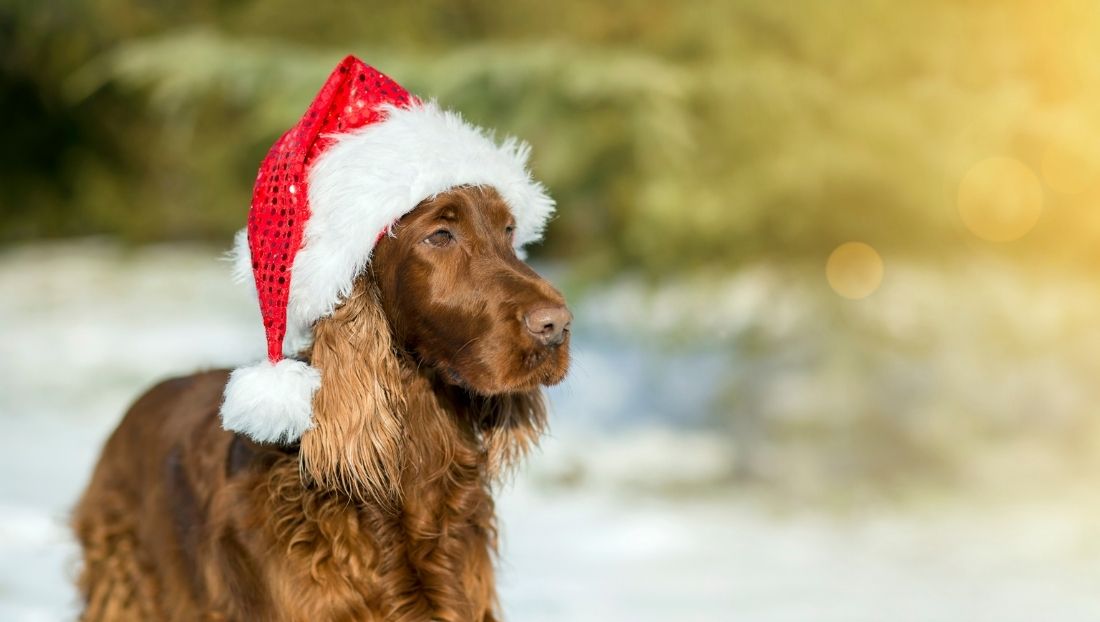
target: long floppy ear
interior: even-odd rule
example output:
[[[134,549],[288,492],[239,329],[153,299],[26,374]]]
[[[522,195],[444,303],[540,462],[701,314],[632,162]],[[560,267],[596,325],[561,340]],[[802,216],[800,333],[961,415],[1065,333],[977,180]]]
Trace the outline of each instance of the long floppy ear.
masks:
[[[405,410],[399,362],[393,349],[391,332],[382,310],[377,289],[370,276],[359,278],[351,295],[331,316],[318,321],[314,328],[311,364],[321,372],[321,383],[313,402],[314,424],[301,438],[300,465],[306,478],[323,487],[339,490],[359,500],[370,500],[386,508],[395,509],[400,499],[400,476],[404,461],[404,434],[402,414]]]
[[[491,478],[498,480],[506,478],[531,449],[535,447],[546,426],[546,403],[541,389],[534,389],[526,392],[505,394],[479,398],[478,408],[479,414],[478,418],[483,447],[487,455],[488,473]]]

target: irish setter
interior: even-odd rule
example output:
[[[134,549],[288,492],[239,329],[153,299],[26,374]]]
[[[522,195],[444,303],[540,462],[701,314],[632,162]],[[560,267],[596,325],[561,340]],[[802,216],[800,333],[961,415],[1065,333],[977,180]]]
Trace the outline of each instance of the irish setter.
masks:
[[[218,413],[227,371],[214,371],[163,381],[137,400],[108,441],[90,484],[75,510],[74,526],[84,553],[78,584],[84,599],[83,620],[382,621],[489,621],[499,619],[493,572],[496,537],[491,485],[535,443],[546,422],[541,386],[561,382],[568,368],[570,315],[560,293],[522,262],[511,249],[511,213],[494,189],[462,186],[423,202],[378,243],[370,266],[344,304],[314,327],[314,342],[303,354],[325,379],[314,399],[314,425],[295,446],[261,445],[222,429]]]

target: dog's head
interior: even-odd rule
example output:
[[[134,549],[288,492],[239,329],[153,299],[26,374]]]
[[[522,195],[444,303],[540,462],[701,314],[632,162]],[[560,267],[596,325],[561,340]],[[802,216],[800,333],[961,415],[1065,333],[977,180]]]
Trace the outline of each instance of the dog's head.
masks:
[[[568,366],[571,315],[561,294],[516,256],[513,246],[514,218],[494,188],[460,187],[423,202],[395,226],[393,235],[384,237],[377,245],[372,262],[383,308],[398,345],[413,355],[419,364],[431,366],[450,382],[483,396],[529,390],[562,381]]]
[[[302,437],[303,470],[316,481],[383,502],[394,499],[403,465],[403,446],[409,442],[407,420],[417,409],[442,408],[438,402],[424,396],[446,393],[449,404],[460,403],[470,420],[461,423],[480,434],[494,471],[519,455],[538,436],[544,418],[540,387],[561,382],[568,369],[571,316],[560,293],[515,255],[512,236],[514,221],[506,203],[492,187],[464,185],[424,201],[404,217],[376,245],[370,265],[343,304],[315,326],[311,361],[323,377],[314,401],[314,427]]]

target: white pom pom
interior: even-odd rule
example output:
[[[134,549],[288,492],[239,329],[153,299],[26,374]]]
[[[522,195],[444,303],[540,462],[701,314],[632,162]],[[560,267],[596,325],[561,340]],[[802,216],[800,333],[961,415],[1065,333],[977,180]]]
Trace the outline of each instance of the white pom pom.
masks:
[[[221,411],[223,427],[228,430],[245,434],[257,442],[286,443],[297,441],[312,424],[312,397],[320,385],[320,372],[302,361],[284,359],[273,365],[267,360],[252,366],[240,368],[233,371],[226,386]]]

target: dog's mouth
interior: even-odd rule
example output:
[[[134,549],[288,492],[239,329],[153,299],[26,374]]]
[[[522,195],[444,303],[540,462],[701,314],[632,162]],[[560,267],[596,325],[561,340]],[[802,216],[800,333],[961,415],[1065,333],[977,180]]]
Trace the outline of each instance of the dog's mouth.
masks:
[[[441,378],[447,383],[481,395],[492,395],[528,391],[543,386],[552,386],[561,382],[567,374],[570,360],[568,336],[564,342],[556,346],[517,353],[518,358],[516,368],[494,374],[485,370],[463,371],[460,366],[452,363],[437,363],[435,366]]]
[[[525,355],[524,368],[529,370],[520,384],[527,388],[534,388],[540,385],[545,386],[552,386],[561,382],[567,374],[570,360],[569,338],[568,330],[564,342],[548,348],[541,348]]]

